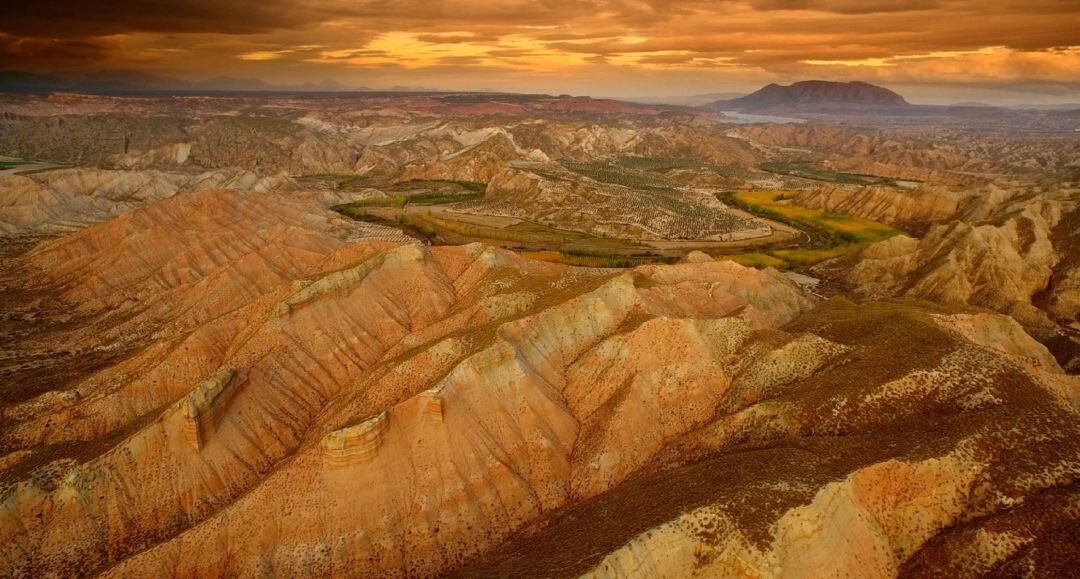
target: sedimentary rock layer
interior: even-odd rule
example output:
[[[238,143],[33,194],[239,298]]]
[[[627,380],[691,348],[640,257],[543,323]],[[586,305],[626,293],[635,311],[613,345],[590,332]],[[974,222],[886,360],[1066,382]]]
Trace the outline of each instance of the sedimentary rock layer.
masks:
[[[356,238],[372,233],[307,201],[284,196],[203,192],[182,194],[39,247],[8,266],[5,311],[34,313],[5,344],[5,372],[20,379],[3,407],[0,513],[0,571],[5,575],[285,575],[416,576],[456,571],[489,574],[512,566],[546,575],[718,572],[738,567],[767,576],[823,569],[873,577],[938,561],[957,566],[1027,564],[1030,544],[1066,559],[1075,547],[1054,538],[1076,518],[1062,513],[1012,548],[958,533],[957,525],[1028,524],[1041,518],[1057,496],[1074,493],[1080,455],[1075,382],[1016,324],[955,310],[902,303],[820,302],[778,273],[715,260],[608,271],[540,262],[482,245],[438,247]],[[68,354],[74,360],[114,353],[71,368],[67,382],[49,381]],[[25,362],[52,355],[58,360],[41,366]]]

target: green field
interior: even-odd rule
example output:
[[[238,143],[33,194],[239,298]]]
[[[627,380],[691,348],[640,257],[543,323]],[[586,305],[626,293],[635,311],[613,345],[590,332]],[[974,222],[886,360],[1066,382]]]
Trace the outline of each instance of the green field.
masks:
[[[825,212],[792,204],[789,200],[797,194],[791,191],[773,191],[765,190],[738,193],[733,196],[743,204],[750,206],[772,218],[795,225],[821,229],[837,235],[844,241],[851,243],[871,243],[891,237],[901,232],[885,224],[853,216]]]
[[[364,208],[383,207],[391,207],[400,208],[405,206],[407,202],[407,198],[403,196],[387,196],[383,197],[371,197],[355,201],[343,207],[351,208],[357,210]],[[355,218],[356,215],[349,214]]]
[[[614,268],[630,268],[645,264],[664,263],[668,264],[677,262],[679,258],[672,256],[647,255],[643,256],[627,255],[592,255],[569,252],[551,251],[539,251],[537,252],[521,252],[522,256],[532,259],[583,267]]]
[[[727,255],[720,255],[716,257],[719,259],[727,259],[745,266],[760,268],[768,267],[781,268],[786,267],[787,263],[784,260],[765,253],[755,252]]]
[[[475,200],[482,198],[482,194],[471,193],[463,194],[424,193],[415,195],[395,195],[383,197],[372,197],[356,201],[348,205],[356,208],[371,207],[385,207],[402,208],[408,205],[416,205],[425,206],[449,204]]]
[[[902,232],[884,224],[853,216],[831,213],[794,205],[789,200],[797,193],[790,191],[761,190],[737,193],[731,196],[732,204],[760,216],[785,223],[809,233],[811,240],[807,247],[774,250],[764,253],[737,254],[729,258],[748,265],[770,265],[776,267],[804,267],[854,252],[869,244],[889,238]],[[766,263],[767,256],[777,260]]]
[[[408,196],[404,198],[408,204],[423,205],[437,205],[455,203],[476,200],[483,198],[483,193],[463,193],[446,194],[435,192]]]
[[[310,187],[326,187],[343,191],[357,191],[369,188],[376,188],[388,193],[409,197],[426,197],[433,199],[462,196],[462,201],[482,197],[486,189],[486,183],[469,181],[449,180],[413,180],[391,183],[378,177],[345,173],[304,174],[296,178],[300,184]]]

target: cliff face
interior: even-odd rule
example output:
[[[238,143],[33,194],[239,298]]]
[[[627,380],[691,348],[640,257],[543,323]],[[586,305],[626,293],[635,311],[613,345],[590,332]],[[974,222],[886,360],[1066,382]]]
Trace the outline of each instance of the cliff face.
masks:
[[[817,569],[873,576],[946,558],[956,565],[1024,563],[1028,544],[1069,556],[1041,502],[1073,492],[1077,457],[1076,382],[1018,327],[914,306],[817,302],[777,272],[712,261],[621,270],[581,269],[534,261],[485,246],[427,247],[379,237],[382,231],[344,220],[309,201],[270,194],[184,193],[37,248],[7,267],[4,304],[13,329],[1,370],[24,390],[4,397],[0,564],[3,574],[210,575],[304,574],[417,575],[501,565],[506,553],[576,563],[558,571],[610,575],[738,566],[766,575]],[[1012,548],[963,533],[955,523],[1045,525]],[[972,547],[942,551],[941,545],[955,540]]]

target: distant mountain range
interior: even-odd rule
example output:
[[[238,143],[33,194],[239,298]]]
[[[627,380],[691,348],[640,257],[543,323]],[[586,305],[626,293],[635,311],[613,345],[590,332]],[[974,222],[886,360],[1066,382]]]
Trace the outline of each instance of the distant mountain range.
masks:
[[[808,80],[785,85],[769,84],[750,94],[720,93],[659,97],[609,97],[624,102],[692,107],[715,112],[730,111],[778,115],[794,115],[918,117],[937,116],[982,116],[1000,114],[1007,111],[1075,115],[1080,109],[1080,103],[1000,107],[979,102],[967,102],[950,105],[914,105],[892,90],[865,82],[843,82]],[[348,85],[329,79],[316,83],[276,84],[253,78],[217,77],[199,81],[191,81],[173,77],[125,70],[60,73],[39,73],[8,70],[0,72],[0,92],[48,93],[63,92],[108,95],[139,95],[239,93],[339,93],[364,92],[427,93],[447,92],[440,89],[416,86],[398,86],[374,88]],[[470,91],[449,91],[459,93],[501,93],[495,90],[485,89]]]

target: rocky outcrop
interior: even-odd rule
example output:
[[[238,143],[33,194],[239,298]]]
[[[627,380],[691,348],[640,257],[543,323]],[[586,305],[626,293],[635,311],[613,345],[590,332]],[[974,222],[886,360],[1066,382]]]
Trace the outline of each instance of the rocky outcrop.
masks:
[[[505,131],[487,131],[482,141],[472,144],[472,139],[464,139],[467,144],[466,148],[442,154],[426,166],[408,169],[396,178],[402,181],[414,179],[444,179],[487,183],[512,161],[519,160],[539,162],[549,162],[548,156],[538,149],[524,150],[515,143],[512,136]]]
[[[495,174],[488,184],[481,210],[485,213],[523,218],[604,237],[657,240],[686,239],[729,240],[767,236],[773,231],[759,221],[734,212],[711,194],[689,191],[671,193],[660,196],[619,185],[599,182],[575,174],[556,164],[515,163]]]
[[[244,373],[233,369],[226,369],[217,373],[206,381],[197,386],[185,399],[181,410],[184,422],[183,431],[186,439],[197,449],[201,449],[206,443],[223,420],[230,406],[246,377]]]
[[[934,315],[935,321],[944,327],[957,332],[975,344],[996,350],[1025,365],[1052,372],[1061,372],[1061,368],[1046,348],[1029,336],[1016,321],[1008,316],[985,313]]]
[[[919,133],[880,130],[859,130],[831,125],[830,124],[769,124],[747,125],[732,129],[730,133],[757,145],[770,155],[783,159],[793,158],[816,161],[835,171],[952,186],[984,186],[996,174],[1026,172],[1014,158],[988,155],[986,139],[955,137],[945,142],[931,132]],[[1036,146],[1039,155],[1056,156],[1051,147]],[[995,151],[1008,146],[996,143]]]
[[[354,426],[341,429],[333,432],[324,437],[321,442],[323,459],[327,466],[333,468],[342,468],[350,466],[361,465],[372,461],[376,457],[384,435],[389,426],[385,411]]]
[[[1056,252],[1062,257],[1055,267],[1053,278],[1045,295],[1045,309],[1058,319],[1070,324],[1080,323],[1080,206],[1069,211],[1067,207],[1051,233],[1051,240]]]
[[[878,158],[855,158],[835,157],[827,159],[824,165],[832,170],[860,175],[869,175],[921,183],[930,183],[961,188],[986,187],[991,180],[980,176],[975,171],[991,169],[985,162],[957,157],[955,152],[949,151],[938,155],[922,154],[925,158],[913,158],[895,153],[880,154]],[[961,170],[949,170],[955,166]],[[974,171],[964,170],[970,167]]]
[[[153,543],[138,566],[155,569],[160,553],[202,544],[265,505],[299,499],[308,505],[297,513],[341,512],[329,534],[344,538],[359,520],[386,521],[369,532],[401,537],[442,529],[405,557],[367,559],[381,549],[358,536],[339,564],[380,569],[436,570],[470,555],[573,497],[598,492],[630,475],[660,450],[661,437],[597,475],[574,465],[578,423],[594,411],[567,405],[563,398],[580,388],[591,348],[648,350],[650,329],[671,325],[660,316],[687,317],[671,329],[691,355],[725,356],[747,329],[781,325],[810,307],[810,300],[782,276],[723,262],[644,268],[620,275],[524,260],[508,252],[475,246],[431,249],[411,244],[391,248],[372,241],[350,244],[358,226],[299,198],[209,192],[180,195],[40,247],[20,259],[21,285],[71,305],[85,331],[58,336],[41,324],[30,327],[21,347],[38,350],[62,343],[110,345],[122,336],[135,349],[120,363],[89,371],[60,392],[44,392],[4,411],[12,421],[2,440],[13,451],[33,449],[41,439],[69,443],[131,433],[67,469],[77,486],[45,490],[28,483],[8,496],[8,514],[51,509],[50,523],[4,526],[5,543],[20,549],[66,542],[70,547],[43,557],[19,558],[12,569],[74,570],[111,565]],[[255,543],[229,545],[191,568],[197,572],[251,565],[256,543],[274,539],[253,536]],[[662,437],[684,432],[706,418],[713,378],[696,369],[703,403],[689,416],[671,420]],[[356,472],[393,473],[400,495],[343,493],[342,488],[387,488],[375,480],[357,481]],[[107,508],[122,499],[125,513],[94,533],[84,526],[88,512]],[[642,379],[632,386],[643,394],[678,383],[683,371],[659,381],[641,366]],[[656,319],[627,344],[620,335],[636,316]],[[661,395],[666,412],[679,414],[679,397]],[[426,506],[415,519],[406,506],[422,497]],[[120,480],[140,481],[119,499]],[[693,315],[740,322],[691,322]],[[290,566],[285,547],[275,565]],[[416,473],[406,459],[429,465]],[[158,408],[178,404],[179,412]]]
[[[878,109],[883,112],[888,111],[898,112],[911,107],[902,96],[886,88],[863,82],[838,82],[812,80],[796,82],[786,86],[772,83],[746,96],[710,104],[705,106],[717,110],[733,110],[754,112],[817,111],[847,112]]]

